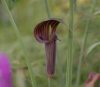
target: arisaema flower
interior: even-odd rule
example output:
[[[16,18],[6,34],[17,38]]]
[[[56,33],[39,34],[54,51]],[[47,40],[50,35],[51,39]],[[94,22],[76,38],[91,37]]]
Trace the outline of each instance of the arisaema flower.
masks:
[[[12,81],[11,70],[11,66],[9,62],[8,56],[5,54],[1,52],[0,53],[0,87],[12,87]]]
[[[52,19],[51,20],[47,20],[42,22],[38,24],[37,25],[34,30],[34,35],[37,41],[41,43],[44,43],[45,44],[45,48],[47,63],[47,72],[49,77],[52,77],[53,76],[55,71],[55,67],[56,53],[56,42],[58,38],[57,37],[56,33],[56,29],[58,25],[60,22],[60,20]]]

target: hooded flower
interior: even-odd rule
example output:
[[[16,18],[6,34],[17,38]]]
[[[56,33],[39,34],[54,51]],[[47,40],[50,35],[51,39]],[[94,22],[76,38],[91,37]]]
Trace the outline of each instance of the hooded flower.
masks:
[[[0,52],[0,87],[12,87],[12,79],[11,76],[12,78],[11,73],[11,68],[8,57],[6,54]]]
[[[57,42],[56,28],[60,22],[61,21],[59,21],[55,19],[50,19],[52,20],[47,20],[40,23],[35,27],[34,31],[34,35],[37,41],[41,43],[44,43],[45,45],[46,56],[47,62],[47,72],[49,77],[50,77],[54,74],[55,70],[55,65],[56,51],[56,40]]]

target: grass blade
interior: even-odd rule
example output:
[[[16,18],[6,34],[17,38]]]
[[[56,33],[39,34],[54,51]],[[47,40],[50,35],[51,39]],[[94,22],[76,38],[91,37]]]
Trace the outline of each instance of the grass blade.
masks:
[[[96,47],[100,46],[100,42],[97,42],[95,43],[91,46],[88,48],[86,55],[87,57]]]
[[[79,87],[80,79],[81,74],[81,70],[82,60],[84,56],[84,53],[87,41],[89,29],[90,20],[91,20],[95,7],[96,3],[96,0],[93,0],[92,2],[92,6],[90,10],[91,14],[90,12],[89,17],[86,22],[85,32],[84,33],[83,40],[81,48],[80,56],[79,57],[79,61],[77,73],[76,83],[76,87]]]

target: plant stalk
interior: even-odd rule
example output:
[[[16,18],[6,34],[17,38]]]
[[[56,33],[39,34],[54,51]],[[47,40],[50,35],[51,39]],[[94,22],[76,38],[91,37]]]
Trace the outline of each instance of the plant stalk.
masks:
[[[51,17],[49,5],[48,0],[45,0],[45,6],[48,17],[49,19]]]
[[[73,39],[74,25],[74,0],[69,0],[70,6],[70,15],[69,19],[70,17],[69,22],[69,28],[68,41],[68,48],[67,61],[67,66],[66,69],[67,67],[66,72],[66,82],[65,87],[72,87],[72,77],[73,63]]]
[[[79,87],[80,81],[81,71],[82,61],[84,57],[84,53],[86,46],[88,37],[89,29],[89,25],[91,21],[92,16],[95,9],[96,4],[96,0],[93,0],[92,2],[92,6],[90,10],[90,14],[88,18],[87,18],[85,30],[83,38],[82,47],[81,45],[81,50],[79,58],[79,61],[77,73],[76,83],[76,87]]]

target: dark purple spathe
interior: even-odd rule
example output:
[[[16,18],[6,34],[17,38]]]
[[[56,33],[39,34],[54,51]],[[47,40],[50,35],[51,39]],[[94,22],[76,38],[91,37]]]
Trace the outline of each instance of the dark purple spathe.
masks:
[[[56,28],[60,22],[61,21],[55,20],[57,19],[54,19],[50,20],[44,21],[40,23],[35,27],[34,31],[34,35],[37,41],[41,43],[44,43],[45,45],[46,56],[47,62],[47,71],[49,77],[50,75],[50,77],[54,74],[55,70],[55,66],[56,52],[56,40],[57,42]]]

